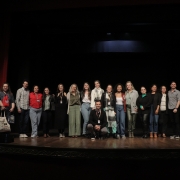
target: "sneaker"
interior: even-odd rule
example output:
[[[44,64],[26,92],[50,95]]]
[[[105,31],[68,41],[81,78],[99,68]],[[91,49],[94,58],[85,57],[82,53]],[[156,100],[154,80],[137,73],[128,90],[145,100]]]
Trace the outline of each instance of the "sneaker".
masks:
[[[174,135],[170,136],[170,139],[175,139],[175,137],[177,136]]]
[[[23,134],[24,136],[24,138],[28,138],[29,137],[25,134]]]
[[[24,134],[20,134],[19,136],[20,138],[24,138]]]
[[[31,135],[31,138],[35,138],[37,136],[35,135]]]
[[[179,139],[179,136],[175,136],[175,139]]]
[[[117,135],[117,139],[120,139],[120,135],[118,133]]]
[[[91,140],[95,140],[95,136],[93,134],[91,137]]]
[[[60,132],[59,137],[62,138],[63,138],[63,136]]]
[[[120,138],[125,139],[126,139],[126,136],[124,135]]]

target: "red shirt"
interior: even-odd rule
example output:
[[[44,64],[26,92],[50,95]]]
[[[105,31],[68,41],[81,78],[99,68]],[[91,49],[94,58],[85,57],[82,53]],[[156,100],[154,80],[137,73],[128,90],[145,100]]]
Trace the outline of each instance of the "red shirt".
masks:
[[[29,97],[30,107],[38,109],[42,107],[42,94],[40,93],[34,94],[36,93],[32,92],[29,94]]]

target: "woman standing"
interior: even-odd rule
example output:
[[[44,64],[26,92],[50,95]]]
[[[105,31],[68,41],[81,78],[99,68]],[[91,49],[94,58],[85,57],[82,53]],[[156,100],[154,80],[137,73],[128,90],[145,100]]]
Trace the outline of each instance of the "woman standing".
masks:
[[[116,100],[116,112],[117,128],[117,134],[118,132],[117,138],[121,137],[121,138],[125,139],[126,138],[125,135],[125,120],[126,104],[124,89],[124,86],[120,83],[116,85],[114,89],[115,96]]]
[[[69,136],[76,137],[81,135],[81,122],[80,105],[81,105],[80,100],[80,94],[78,90],[78,88],[76,84],[72,84],[70,87],[69,91],[67,95],[68,105],[69,122]]]
[[[166,138],[167,120],[168,122],[168,100],[169,102],[168,94],[166,94],[166,86],[161,86],[161,99],[159,113],[159,135],[163,137],[164,138]]]
[[[98,80],[96,80],[94,81],[95,87],[92,91],[91,94],[91,108],[93,109],[97,108],[95,106],[95,101],[97,100],[101,100],[101,97],[104,92],[103,88],[102,90],[100,86],[100,81]]]
[[[63,84],[59,84],[57,88],[57,92],[55,96],[55,121],[56,127],[57,127],[59,132],[59,136],[60,138],[64,138],[65,136],[65,132],[64,134],[65,129],[67,114],[67,96],[65,92],[64,91],[64,86]]]
[[[86,130],[89,119],[89,117],[91,110],[90,104],[91,102],[91,92],[89,83],[85,82],[83,86],[83,89],[80,94],[81,96],[82,105],[81,106],[81,112],[84,120],[83,127],[83,136],[85,136],[86,138],[87,134]]]
[[[3,114],[4,112],[7,120],[8,121],[10,114],[14,111],[15,105],[15,103],[14,98],[9,85],[8,83],[4,83],[1,90],[0,95],[0,101],[2,102],[0,102],[2,113]]]
[[[138,110],[139,116],[143,125],[143,138],[147,138],[148,136],[147,137],[148,131],[148,119],[151,108],[152,99],[151,94],[147,94],[146,88],[143,85],[141,88],[141,96],[138,97],[136,103]]]
[[[43,128],[44,138],[50,137],[49,134],[50,124],[52,117],[52,110],[54,110],[54,99],[53,95],[50,95],[50,91],[48,87],[47,86],[44,90],[43,95],[42,102],[43,100],[42,112],[43,124]]]
[[[136,101],[138,97],[139,96],[137,91],[134,88],[133,83],[132,85],[131,81],[127,81],[126,84],[126,91],[125,95],[127,111],[128,127],[129,136],[130,138],[134,138],[134,132],[136,120],[137,114],[137,110]]]
[[[155,139],[156,137],[157,139],[158,126],[159,110],[160,103],[161,101],[161,97],[160,93],[157,92],[157,87],[155,84],[151,86],[151,93],[152,101],[150,115],[150,126],[149,124],[150,132],[150,138],[153,138],[153,134]]]
[[[30,108],[30,115],[32,130],[31,136],[32,138],[37,137],[38,137],[38,127],[40,122],[42,111],[42,95],[43,94],[39,93],[39,88],[36,84],[33,88],[33,92],[31,92],[29,96]]]
[[[101,98],[101,101],[102,107],[106,113],[107,120],[108,124],[108,129],[107,127],[108,133],[110,133],[109,129],[112,128],[112,133],[114,138],[117,138],[116,133],[117,129],[116,126],[117,128],[116,118],[115,113],[116,115],[116,99],[113,93],[112,92],[112,85],[108,85],[105,94],[104,92]]]

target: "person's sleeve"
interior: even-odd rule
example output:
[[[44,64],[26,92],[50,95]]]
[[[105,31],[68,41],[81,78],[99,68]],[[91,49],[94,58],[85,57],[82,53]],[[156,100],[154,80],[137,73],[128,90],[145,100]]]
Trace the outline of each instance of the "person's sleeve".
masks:
[[[16,103],[17,109],[20,109],[20,103],[19,105],[20,97],[20,92],[21,91],[17,90],[16,97]]]
[[[92,124],[94,127],[96,125],[94,121],[93,120],[93,111],[91,111],[89,119],[89,124]]]
[[[105,111],[103,114],[103,124],[101,125],[101,129],[107,126],[107,119]]]
[[[180,90],[178,93],[178,101],[180,101]]]
[[[94,108],[94,95],[93,91],[94,93],[93,89],[91,92],[91,108]]]
[[[101,97],[101,107],[104,108],[105,108],[104,101],[104,92]]]
[[[140,107],[139,100],[139,96],[136,101],[136,105],[139,109]]]

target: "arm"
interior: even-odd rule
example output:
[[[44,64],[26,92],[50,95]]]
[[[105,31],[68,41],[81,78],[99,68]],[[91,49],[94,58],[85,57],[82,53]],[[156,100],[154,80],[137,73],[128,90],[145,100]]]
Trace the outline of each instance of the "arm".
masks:
[[[91,95],[91,108],[94,109],[94,90],[92,90]]]
[[[19,100],[20,102],[21,95],[20,90],[17,90],[16,97],[16,104],[19,114],[21,112],[20,105]]]
[[[177,97],[178,101],[174,110],[172,111],[175,113],[176,113],[178,108],[179,108],[180,102],[180,93],[179,91]]]
[[[15,103],[13,95],[9,96],[11,97],[11,109],[9,110],[10,112],[14,111],[15,105]]]

